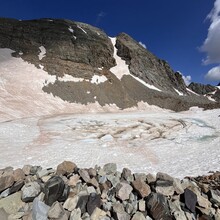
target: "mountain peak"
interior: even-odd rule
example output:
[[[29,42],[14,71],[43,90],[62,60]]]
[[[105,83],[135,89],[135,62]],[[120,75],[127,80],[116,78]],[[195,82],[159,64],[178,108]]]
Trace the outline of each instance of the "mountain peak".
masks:
[[[125,33],[121,33],[113,40],[108,37],[106,33],[99,29],[88,24],[68,20],[56,19],[44,19],[21,21],[14,19],[10,19],[0,18],[0,49],[3,58],[8,57],[8,65],[18,62],[16,65],[23,65],[22,62],[25,62],[25,68],[21,74],[22,80],[20,79],[16,82],[14,78],[15,74],[2,71],[2,77],[4,82],[13,83],[9,86],[3,85],[8,98],[10,86],[18,86],[20,89],[26,86],[27,90],[20,98],[20,94],[14,94],[13,100],[20,99],[27,100],[28,93],[32,94],[40,92],[45,95],[49,94],[68,105],[79,104],[84,105],[95,104],[103,108],[106,106],[115,106],[120,109],[124,109],[136,107],[142,102],[177,111],[185,110],[194,105],[206,108],[212,108],[217,106],[217,104],[203,96],[196,95],[192,92],[188,91],[182,77],[178,72],[174,72],[167,62],[158,58],[131,37]],[[39,82],[31,81],[25,81],[25,78],[32,79],[36,75],[35,71],[41,71],[42,77]],[[9,48],[14,61],[11,63],[6,51],[1,48]],[[34,66],[35,70],[27,71],[29,65]],[[37,105],[44,106],[43,101],[39,101]],[[38,88],[37,83],[40,83],[40,91],[33,89]],[[58,108],[53,104],[54,108]]]

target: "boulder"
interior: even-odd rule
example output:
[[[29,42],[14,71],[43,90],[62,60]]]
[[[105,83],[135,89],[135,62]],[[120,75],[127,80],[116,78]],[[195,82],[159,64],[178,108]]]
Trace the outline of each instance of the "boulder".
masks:
[[[167,198],[163,195],[155,193],[151,193],[146,199],[147,210],[152,218],[158,220],[162,219],[165,220],[173,220],[173,218],[170,212],[167,200]]]
[[[96,207],[91,215],[91,220],[103,220],[103,216],[104,218],[106,216],[106,212],[104,212],[104,211],[97,207]]]
[[[63,207],[64,208],[68,210],[68,211],[72,211],[76,208],[79,198],[79,196],[77,195],[73,197],[70,197],[64,202]]]
[[[12,186],[14,182],[14,178],[12,173],[11,175],[3,176],[0,177],[0,193],[6,189]]]
[[[146,204],[145,200],[141,199],[143,200],[139,200],[138,205],[138,210],[142,212],[145,212],[146,210]]]
[[[95,193],[91,193],[88,199],[87,206],[86,204],[87,211],[89,215],[93,215],[92,214],[96,208],[100,208],[102,203],[101,198],[101,196]]]
[[[90,176],[87,170],[85,169],[80,169],[78,172],[80,176],[84,181],[85,183],[86,181],[86,183],[90,181]]]
[[[21,192],[19,192],[12,194],[5,198],[1,199],[0,200],[0,208],[2,208],[9,214],[14,214],[18,212],[21,207],[22,209],[22,207],[24,204],[21,199]]]
[[[107,163],[109,164],[105,164],[103,167],[104,172],[108,175],[113,174],[115,174],[117,171],[117,165],[114,163]]]
[[[117,184],[116,189],[116,197],[123,201],[126,200],[128,200],[131,192],[132,192],[133,188],[127,183],[121,182]]]
[[[174,217],[177,220],[188,220],[183,210],[181,209],[180,202],[179,200],[170,200],[168,201],[171,213]]]
[[[43,178],[41,177],[47,176],[52,173],[55,173],[55,170],[51,168],[47,168],[49,169],[43,169],[38,171],[36,175],[37,175],[38,178]]]
[[[79,196],[79,200],[78,200],[76,208],[80,208],[81,212],[84,213],[87,211],[87,205],[89,197],[88,195],[81,195],[83,196]]]
[[[22,169],[26,176],[30,175],[30,173],[32,166],[30,165],[24,165]]]
[[[111,186],[116,187],[117,184],[120,183],[120,178],[116,176],[112,175],[107,175],[107,180],[109,180],[109,182],[113,185]]]
[[[37,198],[35,198],[33,202],[32,215],[32,220],[48,220],[47,215],[48,217],[48,212],[50,208],[49,206],[48,206]]]
[[[155,175],[149,173],[149,174],[146,175],[146,182],[149,184],[156,182],[156,178]]]
[[[195,207],[196,209],[197,198],[196,194],[187,188],[187,189],[184,190],[184,194],[183,194],[185,206],[189,211],[195,214],[196,212]]]
[[[1,220],[8,220],[8,216],[9,216],[7,212],[2,208],[0,208],[0,212]]]
[[[220,206],[220,191],[218,190],[210,190],[208,193],[208,195],[210,199],[210,201],[214,204],[216,204],[219,208]]]
[[[77,184],[77,183],[81,181],[80,178],[81,177],[77,174],[74,175],[69,178],[69,180],[67,184],[71,187],[75,187]]]
[[[93,177],[93,178],[89,180],[87,184],[89,185],[87,186],[94,186],[96,188],[100,187],[99,186],[99,184],[97,180],[95,180],[97,179]]]
[[[68,175],[72,173],[74,173],[75,169],[77,168],[76,164],[70,161],[65,161],[63,162],[57,166],[57,171],[55,172],[59,175]]]
[[[132,217],[131,220],[146,220],[145,216],[140,212],[136,212]]]
[[[81,216],[81,212],[80,208],[76,208],[78,209],[74,209],[71,213],[69,220],[82,220]]]
[[[174,189],[173,182],[172,182],[165,180],[157,180],[156,182],[156,186],[155,188],[156,192],[162,194],[166,196],[172,196],[174,193]]]
[[[45,203],[50,206],[55,202],[62,198],[62,200],[65,200],[68,196],[69,192],[67,191],[69,190],[65,191],[65,194],[64,194],[65,184],[62,178],[58,176],[55,176],[51,178],[46,182],[44,189],[45,195]],[[64,197],[66,198],[63,198]]]
[[[14,173],[13,168],[14,167],[9,167],[11,166],[4,168],[5,169],[0,169],[0,177],[9,176],[13,175],[13,171]]]
[[[48,217],[51,219],[59,219],[63,218],[63,220],[65,215],[67,220],[68,220],[67,216],[63,207],[59,202],[55,202],[50,208],[48,212]]]
[[[19,168],[15,170],[14,170],[13,174],[14,180],[15,182],[22,181],[25,179],[25,174],[23,170]]]
[[[167,174],[166,173],[158,172],[156,175],[156,180],[158,181],[159,180],[168,182],[173,183],[174,182],[174,178]]]
[[[17,192],[23,187],[24,183],[24,182],[25,181],[21,180],[16,182],[12,185],[14,186],[11,186],[9,190],[9,194],[11,194]]]
[[[131,170],[130,170],[127,168],[123,168],[122,172],[121,177],[122,178],[128,182],[130,182],[134,181],[134,178],[132,173]]]
[[[139,195],[142,198],[144,198],[148,196],[151,192],[150,186],[144,182],[140,179],[136,179],[136,180],[132,182],[132,185],[134,189]]]
[[[22,201],[27,202],[32,202],[36,196],[37,197],[40,194],[41,190],[41,189],[40,185],[36,182],[30,182],[28,183],[27,183],[23,186],[21,190],[22,194],[21,196],[22,200]]]

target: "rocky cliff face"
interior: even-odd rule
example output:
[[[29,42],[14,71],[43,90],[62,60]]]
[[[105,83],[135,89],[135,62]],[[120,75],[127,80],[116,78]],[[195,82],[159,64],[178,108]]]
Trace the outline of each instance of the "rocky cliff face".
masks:
[[[141,101],[161,107],[171,109],[176,111],[185,110],[192,106],[198,106],[206,108],[218,107],[216,103],[202,96],[198,96],[186,89],[186,86],[180,74],[173,71],[167,62],[159,59],[129,36],[124,33],[119,34],[115,39],[110,39],[102,30],[87,24],[67,20],[51,19],[45,19],[26,21],[20,21],[13,19],[6,19],[2,18],[0,21],[0,48],[8,48],[14,51],[12,55],[29,63],[34,64],[36,68],[44,70],[48,74],[54,77],[52,81],[46,81],[42,86],[42,90],[46,93],[51,93],[55,96],[70,103],[76,103],[87,104],[96,102],[102,106],[114,104],[118,107],[122,109],[128,108],[136,106]]]
[[[129,66],[129,69],[132,74],[153,85],[154,85],[164,91],[168,92],[175,93],[174,89],[178,89],[180,91],[184,94],[187,93],[185,84],[181,76],[178,72],[174,72],[166,61],[159,59],[150,52],[144,48],[140,46],[140,44],[126,34],[122,33],[117,36],[116,48],[118,49],[118,55],[123,59],[124,59]]]
[[[205,85],[198,83],[192,83],[187,87],[196,93],[204,96],[217,102],[220,102],[220,87],[218,86],[214,86],[207,84],[209,85]]]

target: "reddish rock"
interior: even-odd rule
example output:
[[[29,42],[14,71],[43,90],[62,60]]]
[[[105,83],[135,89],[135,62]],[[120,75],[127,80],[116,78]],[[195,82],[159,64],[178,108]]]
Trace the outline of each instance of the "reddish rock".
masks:
[[[148,196],[151,192],[150,186],[140,179],[136,179],[136,180],[132,182],[132,185],[135,191],[143,198]]]
[[[80,169],[79,172],[80,177],[86,182],[86,183],[90,181],[90,177],[88,171],[85,169]]]
[[[93,176],[93,178],[89,180],[87,184],[89,185],[87,186],[94,186],[96,188],[100,187],[99,186],[98,182]]]
[[[117,187],[116,196],[116,197],[122,200],[122,201],[127,200],[128,200],[131,192],[132,192],[133,188],[127,183],[122,182],[118,184],[117,183],[116,189]]]
[[[65,161],[63,162],[57,166],[57,171],[55,172],[59,175],[68,175],[74,172],[77,167],[76,164],[70,161]]]
[[[12,186],[14,182],[14,177],[11,175],[7,176],[4,176],[0,177],[0,192],[1,192],[6,189]]]
[[[23,170],[19,168],[17,169],[13,172],[13,176],[16,183],[17,182],[25,179],[25,174]]]

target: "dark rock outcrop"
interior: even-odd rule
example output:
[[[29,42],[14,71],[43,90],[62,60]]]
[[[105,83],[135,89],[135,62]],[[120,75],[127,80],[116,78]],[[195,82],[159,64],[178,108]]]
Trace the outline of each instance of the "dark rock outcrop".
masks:
[[[148,84],[154,85],[158,88],[162,90],[167,91],[174,93],[174,87],[185,94],[187,93],[185,84],[180,73],[176,72],[176,73],[172,70],[169,64],[164,60],[159,59],[150,52],[144,48],[137,42],[128,35],[124,33],[122,33],[117,36],[116,47],[118,50],[117,54],[123,59],[124,59],[129,66],[130,72],[144,81],[150,83]]]
[[[209,85],[205,85],[198,83],[192,83],[187,87],[190,89],[198,94],[199,94],[212,99],[217,102],[220,102],[220,90],[217,86],[213,86],[208,84]]]
[[[197,94],[204,95],[215,91],[216,89],[216,87],[208,84],[209,85],[204,85],[199,83],[195,83],[193,82],[189,84],[188,88],[197,93]]]

